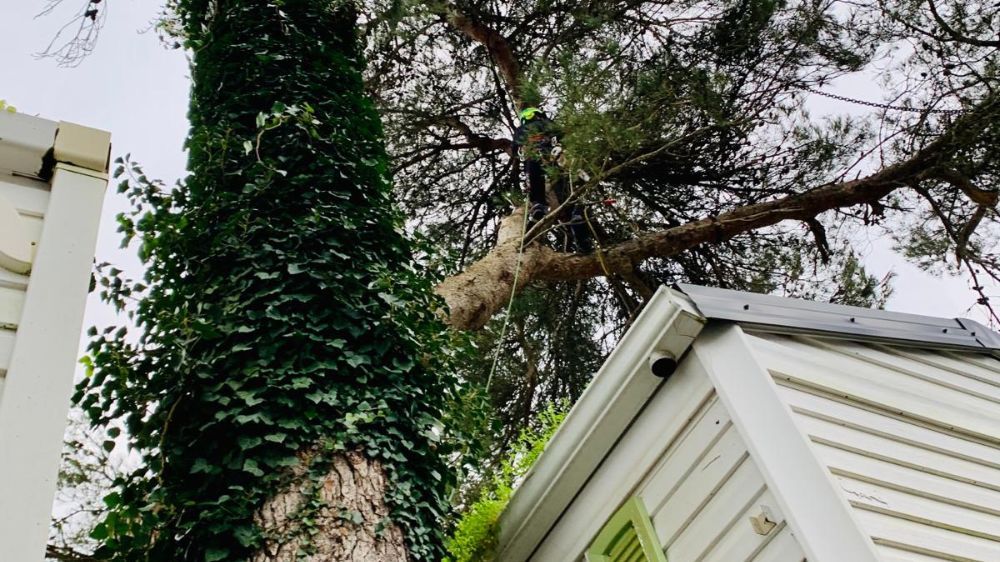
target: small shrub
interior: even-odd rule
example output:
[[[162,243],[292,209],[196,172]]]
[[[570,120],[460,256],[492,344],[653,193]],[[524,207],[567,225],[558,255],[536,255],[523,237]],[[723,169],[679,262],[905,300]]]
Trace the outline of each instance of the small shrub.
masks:
[[[453,535],[445,544],[449,554],[442,562],[488,562],[494,559],[499,536],[499,519],[515,489],[541,454],[549,440],[561,424],[568,411],[568,405],[551,405],[540,413],[537,421],[538,431],[523,430],[508,456],[502,461],[498,472],[476,502],[472,503],[458,521]]]

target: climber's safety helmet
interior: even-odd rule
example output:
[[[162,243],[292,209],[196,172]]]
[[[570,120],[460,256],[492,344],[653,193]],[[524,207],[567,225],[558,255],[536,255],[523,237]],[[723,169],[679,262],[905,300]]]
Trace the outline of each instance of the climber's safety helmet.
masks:
[[[528,107],[520,111],[519,116],[522,121],[529,121],[533,119],[540,111],[537,107]]]

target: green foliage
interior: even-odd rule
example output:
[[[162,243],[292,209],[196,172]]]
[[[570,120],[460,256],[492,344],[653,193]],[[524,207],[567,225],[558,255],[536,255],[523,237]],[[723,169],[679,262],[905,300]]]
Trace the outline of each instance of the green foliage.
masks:
[[[473,335],[473,341],[479,351],[461,366],[461,376],[482,389],[498,352],[499,358],[487,399],[494,423],[484,429],[483,449],[489,452],[488,462],[496,462],[497,456],[505,454],[523,429],[531,424],[539,410],[562,401],[575,402],[610,351],[601,340],[599,326],[614,326],[626,320],[617,316],[604,317],[597,315],[601,310],[595,303],[609,298],[609,291],[598,282],[580,283],[548,288],[528,287],[518,295],[511,310],[507,337],[501,341],[499,336],[503,318],[498,316],[483,329]]]
[[[479,499],[472,503],[458,521],[453,535],[447,542],[448,555],[442,562],[489,562],[495,555],[499,532],[499,518],[509,501],[515,489],[536,461],[568,413],[568,405],[564,403],[559,406],[550,405],[538,413],[534,430],[530,428],[523,430],[514,445],[501,462],[498,471],[481,491]]]
[[[837,277],[836,291],[827,300],[831,302],[853,306],[876,308],[883,308],[893,292],[890,284],[893,274],[889,273],[881,280],[867,273],[865,269],[853,252],[847,252],[843,259]]]
[[[8,104],[6,100],[0,98],[0,111],[5,111],[11,113],[16,113],[17,109],[13,106]]]
[[[904,244],[897,243],[895,249],[911,260],[922,269],[937,274],[945,273],[955,275],[960,272],[958,263],[940,260],[941,256],[954,255],[954,241],[940,225],[921,225],[913,228],[910,232]]]
[[[803,260],[801,251],[793,250],[789,252],[769,252],[758,257],[764,265],[763,271],[781,271],[779,275],[762,276],[752,279],[748,289],[754,292],[779,294],[788,297],[870,308],[883,308],[892,293],[891,283],[894,276],[891,272],[880,279],[868,273],[856,254],[850,247],[843,247],[831,252],[833,256],[826,261],[819,259],[811,261]]]
[[[96,425],[126,427],[130,446],[142,456],[142,467],[119,478],[106,501],[108,513],[91,535],[102,544],[95,556],[114,561],[243,561],[263,543],[253,514],[303,468],[310,479],[322,477],[332,456],[356,450],[386,467],[392,522],[402,527],[414,560],[439,560],[442,554],[441,519],[450,509],[447,499],[456,477],[449,463],[462,448],[450,426],[452,405],[460,399],[453,361],[461,343],[436,317],[443,304],[431,294],[432,275],[412,257],[417,247],[406,237],[401,216],[393,207],[380,121],[362,88],[363,62],[355,38],[355,13],[349,4],[312,0],[229,2],[223,11],[202,0],[182,0],[174,4],[183,39],[193,52],[189,178],[172,190],[148,178],[126,156],[114,173],[134,209],[118,218],[124,244],[135,244],[147,270],[141,282],[125,279],[119,270],[105,267],[99,281],[102,298],[128,313],[138,330],[114,327],[90,333],[88,373],[75,398]]]

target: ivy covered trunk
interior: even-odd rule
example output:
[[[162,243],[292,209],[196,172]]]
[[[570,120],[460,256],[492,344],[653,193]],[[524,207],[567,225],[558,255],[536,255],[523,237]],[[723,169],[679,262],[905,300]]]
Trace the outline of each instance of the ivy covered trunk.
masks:
[[[441,442],[444,412],[457,384],[448,363],[449,334],[433,313],[441,308],[426,273],[416,265],[391,196],[380,122],[362,86],[363,63],[355,37],[356,15],[351,3],[328,0],[178,0],[174,6],[193,57],[189,178],[174,190],[163,190],[127,161],[118,173],[130,178],[120,185],[138,208],[120,221],[127,240],[137,237],[148,269],[143,283],[104,278],[106,299],[123,304],[125,296],[137,299],[135,338],[109,329],[91,343],[92,375],[76,396],[97,424],[125,423],[132,446],[143,455],[144,466],[122,479],[107,501],[112,510],[93,535],[103,542],[98,557],[121,561],[320,560],[369,561],[440,560],[441,520],[452,478],[444,459],[454,451]]]

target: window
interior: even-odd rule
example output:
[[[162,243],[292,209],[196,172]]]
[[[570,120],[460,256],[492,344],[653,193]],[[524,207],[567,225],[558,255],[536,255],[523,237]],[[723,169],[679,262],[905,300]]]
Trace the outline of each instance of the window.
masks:
[[[611,517],[587,551],[587,562],[667,562],[644,505],[638,496],[630,499]]]

